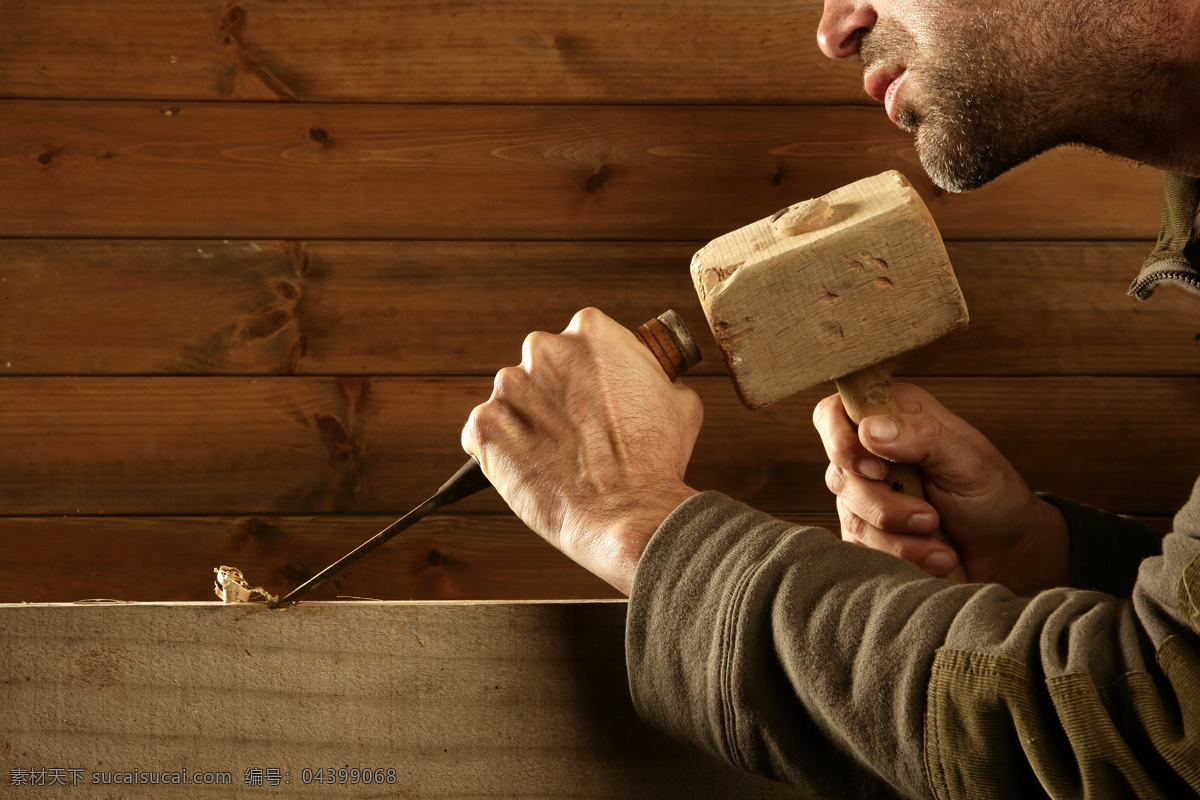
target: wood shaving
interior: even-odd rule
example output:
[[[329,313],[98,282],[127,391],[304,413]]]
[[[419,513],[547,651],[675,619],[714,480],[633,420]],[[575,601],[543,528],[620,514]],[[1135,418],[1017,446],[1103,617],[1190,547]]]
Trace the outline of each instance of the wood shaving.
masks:
[[[273,606],[277,604],[279,598],[258,587],[251,587],[239,569],[227,566],[221,566],[213,570],[217,575],[214,588],[216,595],[224,603],[243,603],[252,602],[257,595]]]

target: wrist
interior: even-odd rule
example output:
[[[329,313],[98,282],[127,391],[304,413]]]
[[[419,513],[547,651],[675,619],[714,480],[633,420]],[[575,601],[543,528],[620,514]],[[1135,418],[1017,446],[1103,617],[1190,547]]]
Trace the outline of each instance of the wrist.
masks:
[[[1003,574],[998,580],[1020,596],[1032,596],[1043,590],[1057,587],[1070,586],[1072,581],[1069,537],[1065,519],[1058,508],[1034,495],[1030,504],[1017,546],[1013,549]]]
[[[681,482],[643,487],[634,492],[607,496],[599,506],[576,515],[566,523],[574,527],[574,532],[561,540],[574,542],[578,550],[567,555],[626,595],[630,593],[636,568],[648,543],[665,519],[682,503],[699,492]]]

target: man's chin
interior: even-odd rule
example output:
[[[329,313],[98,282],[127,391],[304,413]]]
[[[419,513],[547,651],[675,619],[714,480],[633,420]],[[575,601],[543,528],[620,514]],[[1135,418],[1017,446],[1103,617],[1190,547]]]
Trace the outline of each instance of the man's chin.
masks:
[[[981,170],[982,161],[969,143],[971,139],[960,132],[948,133],[944,126],[937,124],[937,118],[927,119],[909,106],[897,114],[894,124],[901,130],[914,136],[915,148],[923,168],[935,185],[949,192],[964,193],[979,187],[995,177]]]
[[[915,147],[922,166],[933,183],[943,190],[953,193],[965,193],[981,187],[1026,159],[1015,160],[998,158],[994,148],[975,146],[969,137],[950,137],[940,135],[926,127],[918,127],[915,138]]]
[[[951,193],[965,193],[981,187],[1007,172],[1045,152],[1064,143],[1046,137],[1024,136],[1013,126],[1002,127],[979,119],[967,119],[953,126],[937,116],[920,118],[915,130],[914,145],[925,172],[937,186]]]
[[[980,187],[993,180],[995,176],[982,176],[975,174],[966,174],[951,167],[940,161],[929,162],[923,156],[921,159],[922,165],[929,177],[936,186],[948,192],[960,194],[969,192]]]

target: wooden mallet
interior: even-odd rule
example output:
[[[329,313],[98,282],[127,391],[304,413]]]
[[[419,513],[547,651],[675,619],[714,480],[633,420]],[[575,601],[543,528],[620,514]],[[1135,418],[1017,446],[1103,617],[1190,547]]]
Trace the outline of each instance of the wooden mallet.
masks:
[[[902,411],[894,398],[887,360],[921,346],[967,324],[967,308],[934,221],[915,189],[899,172],[891,171],[850,184],[823,196],[790,206],[774,215],[715,239],[694,255],[691,268],[693,280],[710,325],[744,405],[760,408],[832,379],[854,424],[868,416]],[[886,480],[897,490],[924,499],[920,470],[910,465],[890,464]],[[960,564],[947,578],[960,583],[967,579]],[[943,531],[935,535],[950,543]]]

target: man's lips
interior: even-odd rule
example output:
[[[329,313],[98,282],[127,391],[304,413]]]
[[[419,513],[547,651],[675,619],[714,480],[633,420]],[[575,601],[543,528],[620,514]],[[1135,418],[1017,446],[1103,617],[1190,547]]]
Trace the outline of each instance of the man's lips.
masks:
[[[884,103],[886,112],[893,123],[896,123],[896,95],[902,86],[907,75],[906,69],[902,67],[892,67],[873,70],[864,77],[864,89],[870,96]]]

